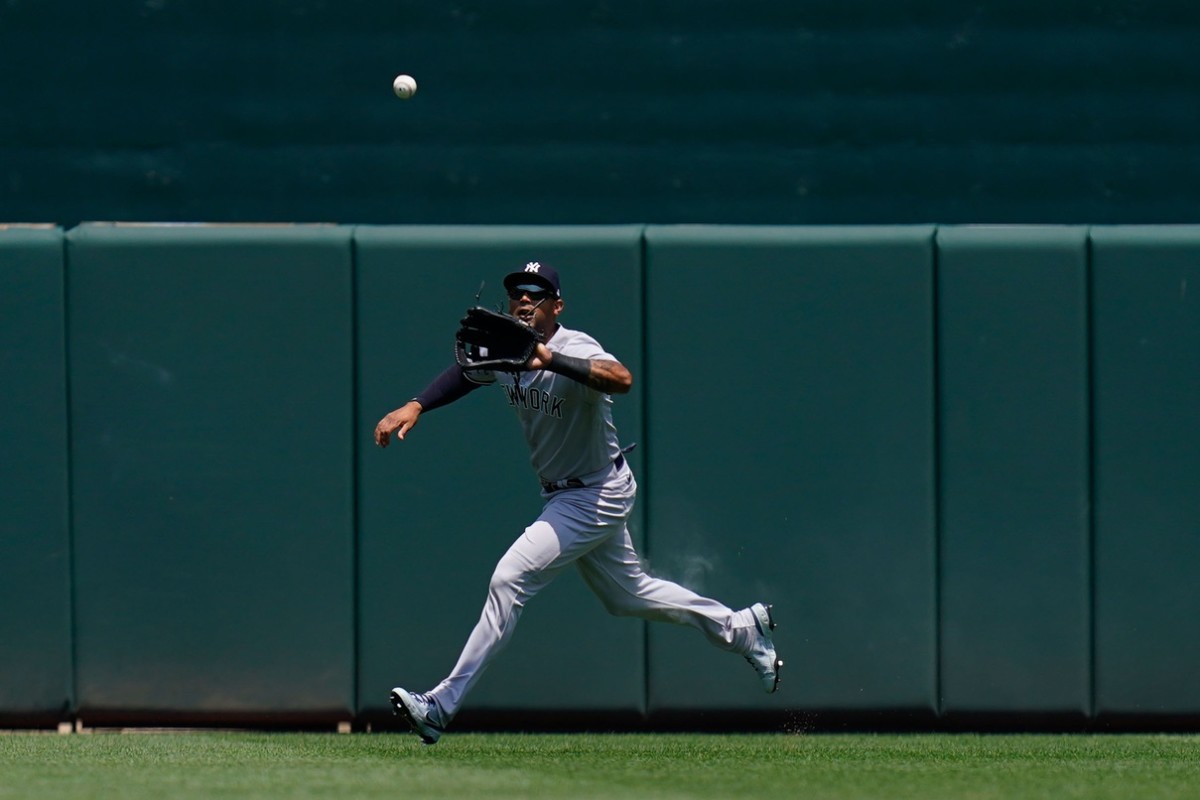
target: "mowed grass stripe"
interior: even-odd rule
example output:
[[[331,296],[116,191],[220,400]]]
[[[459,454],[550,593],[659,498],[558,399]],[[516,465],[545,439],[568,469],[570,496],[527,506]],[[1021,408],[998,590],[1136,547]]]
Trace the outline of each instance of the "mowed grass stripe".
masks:
[[[748,797],[969,799],[1064,798],[1163,800],[1200,797],[1200,737],[1177,735],[759,735],[603,734],[587,735],[452,734],[435,747],[424,747],[412,736],[395,734],[353,735],[191,732],[75,735],[16,734],[0,736],[0,798],[275,798],[521,798],[741,798]]]

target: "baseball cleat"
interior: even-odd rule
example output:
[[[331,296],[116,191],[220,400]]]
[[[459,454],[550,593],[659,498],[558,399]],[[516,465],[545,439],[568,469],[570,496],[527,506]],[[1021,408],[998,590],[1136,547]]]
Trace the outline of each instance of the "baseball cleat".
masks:
[[[441,713],[432,697],[425,694],[411,693],[397,686],[390,692],[390,701],[396,714],[404,717],[414,732],[418,734],[424,744],[431,745],[437,742],[444,730],[441,720]]]
[[[754,667],[760,678],[767,693],[773,693],[778,689],[779,675],[783,662],[778,656],[772,640],[772,632],[776,626],[773,616],[773,606],[756,603],[749,608],[754,617],[758,634],[751,649],[744,657]]]

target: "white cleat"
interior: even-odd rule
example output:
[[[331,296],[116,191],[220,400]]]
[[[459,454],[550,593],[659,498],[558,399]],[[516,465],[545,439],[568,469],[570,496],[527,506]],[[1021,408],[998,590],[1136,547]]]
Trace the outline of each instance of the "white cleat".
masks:
[[[772,632],[776,626],[773,617],[772,606],[756,603],[749,608],[754,617],[758,634],[752,648],[745,656],[746,660],[755,668],[767,693],[773,693],[778,689],[779,675],[783,662],[778,656],[772,640]]]
[[[418,734],[424,744],[431,745],[437,742],[444,731],[444,725],[441,720],[441,712],[433,699],[426,694],[411,693],[397,686],[391,691],[390,700],[396,714],[404,717],[414,732]]]

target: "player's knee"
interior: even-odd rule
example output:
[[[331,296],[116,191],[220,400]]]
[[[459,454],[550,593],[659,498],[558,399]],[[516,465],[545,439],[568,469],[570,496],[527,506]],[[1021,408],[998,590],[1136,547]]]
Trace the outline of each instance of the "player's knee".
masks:
[[[502,559],[497,565],[492,575],[489,587],[491,591],[522,590],[528,583],[532,573],[523,566],[507,559]]]
[[[516,582],[520,572],[501,562],[494,570],[490,580],[489,588],[494,591],[511,585]]]

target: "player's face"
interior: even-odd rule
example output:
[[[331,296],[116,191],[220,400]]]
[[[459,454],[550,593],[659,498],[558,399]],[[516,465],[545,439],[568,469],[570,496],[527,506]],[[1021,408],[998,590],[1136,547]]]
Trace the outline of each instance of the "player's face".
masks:
[[[508,292],[510,314],[524,321],[536,329],[545,333],[553,326],[562,307],[562,300],[554,296],[551,292],[538,288],[514,288]]]

